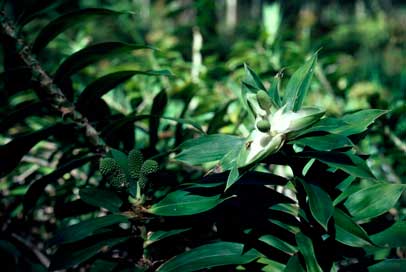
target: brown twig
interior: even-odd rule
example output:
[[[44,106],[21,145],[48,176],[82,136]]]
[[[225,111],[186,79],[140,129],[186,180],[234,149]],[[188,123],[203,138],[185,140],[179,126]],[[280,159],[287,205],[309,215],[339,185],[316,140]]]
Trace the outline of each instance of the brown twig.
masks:
[[[53,108],[61,113],[63,117],[68,118],[80,127],[85,129],[87,137],[91,143],[99,149],[105,151],[107,147],[100,138],[97,130],[89,123],[88,119],[75,109],[75,105],[70,101],[67,98],[58,85],[54,83],[53,79],[43,68],[31,50],[30,46],[26,43],[24,39],[19,36],[15,23],[8,18],[4,11],[0,11],[0,30],[3,35],[15,43],[16,51],[19,56],[26,66],[31,70],[34,80],[39,83],[41,91],[41,96],[43,96],[49,101],[47,101]]]

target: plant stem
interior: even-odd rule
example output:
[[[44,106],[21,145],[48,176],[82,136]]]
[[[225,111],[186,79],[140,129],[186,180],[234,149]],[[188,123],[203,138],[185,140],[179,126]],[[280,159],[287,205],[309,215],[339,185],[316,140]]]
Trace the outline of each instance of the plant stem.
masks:
[[[0,31],[5,37],[2,37],[8,39],[15,44],[16,51],[18,55],[24,63],[30,70],[34,79],[39,85],[39,90],[41,93],[40,98],[43,96],[50,106],[61,113],[63,118],[64,117],[68,118],[80,127],[85,129],[87,138],[90,142],[93,145],[99,149],[106,151],[107,147],[99,136],[99,132],[89,123],[88,119],[75,109],[75,105],[70,101],[67,98],[59,86],[54,83],[53,79],[44,69],[37,59],[35,55],[31,52],[31,48],[25,40],[19,36],[15,23],[9,19],[3,9],[0,13]]]

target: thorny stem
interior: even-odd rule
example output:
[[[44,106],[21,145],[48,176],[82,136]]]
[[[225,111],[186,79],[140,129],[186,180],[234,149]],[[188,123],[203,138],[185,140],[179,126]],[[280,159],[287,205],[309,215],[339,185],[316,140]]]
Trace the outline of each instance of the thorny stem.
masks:
[[[27,67],[31,70],[34,80],[39,83],[40,87],[41,96],[45,97],[50,106],[61,113],[63,118],[68,118],[81,128],[85,129],[87,138],[93,146],[94,145],[98,150],[106,151],[107,147],[99,136],[99,132],[92,125],[85,116],[75,109],[75,105],[70,101],[67,98],[58,85],[54,83],[53,79],[44,69],[35,56],[31,51],[31,49],[24,39],[19,36],[15,23],[9,19],[3,9],[0,13],[0,32],[6,37],[15,43],[16,52]]]

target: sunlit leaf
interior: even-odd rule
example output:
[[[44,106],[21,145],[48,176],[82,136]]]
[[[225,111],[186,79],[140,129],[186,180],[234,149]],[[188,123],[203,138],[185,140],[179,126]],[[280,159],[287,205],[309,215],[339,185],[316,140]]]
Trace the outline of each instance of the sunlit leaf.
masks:
[[[335,207],[334,214],[334,219],[336,226],[335,225],[336,231],[336,240],[342,243],[350,246],[357,247],[371,246],[373,243],[368,235],[363,228],[356,223],[351,217],[346,214],[341,210]]]
[[[390,247],[402,247],[406,246],[406,221],[397,221],[392,225],[388,228],[383,231],[373,235],[371,235],[371,240],[376,244],[381,246]]]
[[[312,57],[306,64],[299,68],[292,76],[287,84],[285,93],[284,98],[284,102],[287,106],[286,109],[296,111],[300,109],[309,88],[310,84],[313,74],[315,65],[317,61],[317,53],[312,56]]]
[[[399,184],[380,183],[362,189],[350,195],[344,204],[348,210],[353,216],[355,220],[364,220],[372,218],[380,215],[386,212],[391,208],[394,207],[401,195],[405,189],[405,185]]]
[[[305,146],[307,146],[313,149],[320,151],[326,151],[343,148],[347,147],[351,147],[354,145],[351,141],[350,139],[345,136],[336,134],[327,134],[329,135],[319,136],[315,136],[305,137],[297,139],[290,141],[290,143]]]
[[[177,271],[188,272],[197,271],[203,269],[226,265],[232,265],[245,264],[253,261],[261,256],[255,249],[251,249],[244,253],[244,245],[239,243],[227,242],[216,242],[214,243],[205,245],[192,249],[174,257],[159,267],[156,271],[159,272],[179,272]]]
[[[209,210],[215,207],[227,199],[223,199],[218,195],[207,197],[205,196],[195,195],[185,191],[175,191],[168,194],[164,199],[157,203],[151,206],[148,210],[150,213],[163,216],[182,216],[191,215],[204,212]]]
[[[302,233],[301,232],[297,234],[296,235],[296,240],[299,250],[302,254],[305,260],[306,266],[306,271],[311,272],[323,272],[317,261],[314,250],[313,244],[311,239]]]
[[[181,144],[179,148],[183,151],[177,155],[176,159],[193,165],[220,160],[230,151],[235,149],[237,145],[238,146],[242,146],[244,139],[240,137],[230,135],[217,134],[202,136],[194,139],[188,140]]]

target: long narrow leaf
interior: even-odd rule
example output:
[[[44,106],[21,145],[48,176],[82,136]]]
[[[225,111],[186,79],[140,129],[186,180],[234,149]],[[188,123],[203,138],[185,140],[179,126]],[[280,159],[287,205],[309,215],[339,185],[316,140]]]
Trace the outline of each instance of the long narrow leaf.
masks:
[[[98,8],[87,8],[70,12],[62,15],[52,21],[42,29],[36,38],[33,44],[32,49],[33,53],[38,53],[42,49],[51,41],[60,34],[69,28],[88,20],[92,20],[99,17],[117,15],[124,13],[106,9]]]
[[[119,42],[103,42],[87,47],[76,52],[70,56],[62,63],[54,74],[54,78],[55,82],[60,82],[63,78],[67,78],[71,76],[71,75],[85,67],[98,61],[101,59],[115,55],[121,53],[129,53],[134,50],[147,49],[154,49],[150,46],[144,45],[137,45]]]

